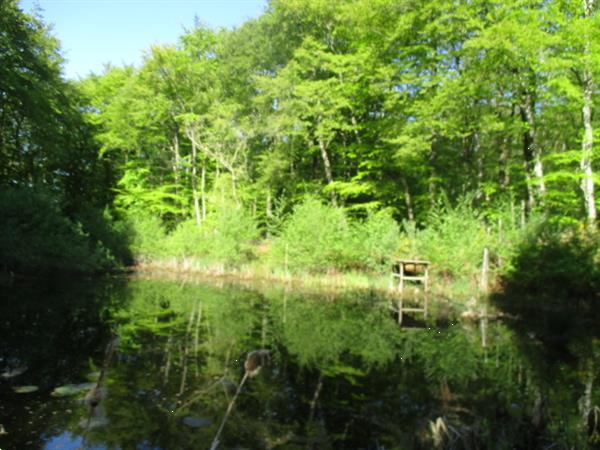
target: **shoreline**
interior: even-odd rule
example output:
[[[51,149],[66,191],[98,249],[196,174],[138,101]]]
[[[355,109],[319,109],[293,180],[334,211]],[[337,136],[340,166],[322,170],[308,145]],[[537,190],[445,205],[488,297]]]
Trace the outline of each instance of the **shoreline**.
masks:
[[[383,295],[394,295],[395,291],[391,289],[391,276],[379,274],[370,274],[362,272],[345,272],[317,274],[294,274],[274,271],[263,267],[248,266],[237,269],[228,269],[222,266],[214,265],[200,265],[197,261],[188,259],[182,262],[170,260],[165,261],[159,260],[138,262],[129,268],[128,272],[134,276],[142,274],[154,274],[169,278],[179,279],[183,278],[190,281],[194,279],[210,281],[218,280],[240,284],[257,286],[272,283],[280,285],[286,285],[294,289],[326,291],[363,290],[375,291]]]

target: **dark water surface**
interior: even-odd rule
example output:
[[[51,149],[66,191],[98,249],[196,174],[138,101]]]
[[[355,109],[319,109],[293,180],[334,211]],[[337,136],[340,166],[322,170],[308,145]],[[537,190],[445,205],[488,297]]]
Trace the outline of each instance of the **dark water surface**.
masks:
[[[600,353],[597,322],[588,315],[561,311],[530,311],[511,319],[459,319],[441,310],[432,313],[426,322],[410,321],[401,330],[387,307],[386,300],[365,293],[334,296],[305,295],[276,287],[258,290],[233,286],[173,281],[112,279],[99,282],[58,281],[2,289],[0,308],[0,449],[208,449],[243,375],[246,352],[261,348],[271,349],[271,363],[243,385],[221,437],[221,448],[280,449],[353,448],[386,449],[449,448],[593,448],[598,442],[595,419],[600,404],[596,384]],[[91,392],[96,396],[93,412],[83,398]]]

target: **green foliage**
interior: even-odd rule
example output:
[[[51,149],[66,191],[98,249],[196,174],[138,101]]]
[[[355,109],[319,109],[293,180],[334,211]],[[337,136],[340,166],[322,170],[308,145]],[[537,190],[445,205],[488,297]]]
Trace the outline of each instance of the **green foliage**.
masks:
[[[498,206],[485,215],[472,206],[472,197],[466,196],[454,207],[441,205],[430,215],[423,229],[410,222],[405,222],[399,253],[404,258],[426,259],[432,262],[432,273],[441,281],[449,281],[453,286],[453,294],[464,296],[473,294],[480,279],[484,249],[488,248],[490,263],[490,281],[494,281],[494,274],[503,273],[510,270],[517,249],[530,229],[538,224],[539,220],[534,213],[524,225],[515,215],[514,207],[506,204]]]
[[[597,234],[584,232],[576,227],[563,227],[546,222],[531,229],[523,243],[519,246],[510,271],[504,276],[504,285],[509,295],[517,293],[521,296],[529,296],[551,302],[568,300],[575,302],[585,300],[594,304],[600,291],[600,240]]]
[[[484,247],[489,246],[492,241],[486,232],[486,225],[480,213],[473,209],[466,198],[455,207],[440,207],[431,214],[424,229],[411,229],[409,224],[405,225],[408,233],[404,236],[401,253],[405,256],[431,260],[434,269],[443,276],[454,278],[470,278],[476,275],[479,271]]]
[[[109,224],[90,226],[91,235],[82,223],[69,221],[60,209],[57,196],[39,189],[21,188],[17,189],[5,189],[0,191],[0,254],[0,263],[4,268],[20,272],[51,272],[56,271],[91,272],[112,267],[117,263],[115,256],[111,251],[112,246],[110,240],[105,244],[101,239],[101,233],[96,233],[100,227],[110,228]],[[115,238],[114,233],[111,238]]]
[[[357,262],[360,269],[365,269],[376,272],[384,272],[388,271],[392,261],[398,250],[400,234],[400,229],[397,223],[393,218],[390,212],[386,210],[382,210],[374,213],[372,211],[368,216],[366,220],[355,223],[352,227],[353,231],[352,259]]]
[[[117,185],[115,203],[116,208],[123,212],[131,212],[144,211],[147,213],[163,216],[169,214],[176,215],[187,209],[187,199],[181,194],[181,187],[176,184],[170,184],[164,183],[157,187],[151,186],[149,180],[152,176],[149,169],[138,167],[138,164],[132,163],[126,165],[125,173]]]
[[[375,272],[379,272],[386,269],[395,253],[398,245],[399,227],[389,212],[385,211],[370,214],[365,221],[351,222],[342,209],[327,205],[313,198],[309,198],[295,207],[292,214],[284,225],[280,236],[275,243],[273,253],[276,265],[280,268],[287,262],[289,270],[297,271],[322,272],[336,270],[359,269]]]
[[[237,267],[250,261],[253,257],[253,247],[259,235],[255,220],[247,211],[230,202],[227,207],[223,207],[208,215],[206,219],[200,226],[192,219],[181,222],[169,234],[160,218],[153,215],[140,213],[127,218],[133,234],[131,248],[136,258],[142,260],[158,260],[163,258],[176,257],[180,259],[193,258],[204,264],[211,265],[223,265],[229,267]]]
[[[288,267],[291,271],[304,270],[312,272],[321,272],[334,269],[343,269],[346,265],[352,239],[351,230],[343,210],[325,204],[313,198],[309,198],[295,207],[280,236],[275,243],[274,254],[279,268],[287,261]]]
[[[0,2],[0,147],[0,186],[47,185],[61,194],[63,211],[87,224],[94,249],[110,258],[127,259],[127,251],[117,237],[132,228],[132,251],[142,258],[197,257],[218,264],[238,266],[252,258],[249,244],[260,234],[277,235],[271,259],[279,267],[316,272],[348,270],[383,271],[395,253],[397,226],[386,213],[370,215],[364,222],[350,221],[345,213],[361,215],[376,210],[390,210],[396,219],[412,220],[402,253],[432,259],[435,272],[471,284],[478,271],[483,247],[489,247],[497,267],[509,261],[520,232],[513,214],[509,217],[501,201],[509,197],[530,216],[537,208],[557,223],[576,223],[592,212],[593,193],[589,183],[582,197],[582,180],[597,180],[597,165],[590,136],[599,125],[593,102],[598,95],[599,15],[576,2],[500,2],[490,15],[488,3],[419,2],[379,0],[334,1],[302,0],[271,2],[264,15],[233,30],[211,30],[199,25],[185,32],[176,44],[152,46],[139,67],[108,68],[75,84],[63,80],[58,42],[38,18],[23,13],[15,0]],[[129,219],[130,226],[88,216],[80,205],[113,209]],[[329,197],[332,206],[301,203],[286,225],[281,219],[308,193]],[[199,231],[187,220],[208,213]],[[233,205],[223,203],[225,182]],[[459,207],[439,208],[442,198]],[[585,103],[592,114],[580,114]]]
[[[456,327],[442,332],[433,329],[426,333],[422,333],[419,337],[419,341],[414,343],[415,347],[415,357],[424,361],[423,365],[426,378],[436,384],[447,381],[454,386],[459,385],[465,387],[475,378],[481,356],[480,349],[471,343],[465,330]]]
[[[203,231],[197,224],[195,219],[189,219],[178,224],[174,230],[169,235],[164,244],[167,249],[166,251],[171,255],[180,258],[207,256],[209,243],[205,238]]]
[[[126,220],[132,234],[130,247],[135,259],[143,261],[149,259],[158,258],[164,255],[164,241],[166,237],[166,232],[161,221],[158,217],[140,212],[135,213],[137,214],[127,216]]]
[[[229,266],[238,266],[250,260],[253,255],[253,245],[258,238],[259,234],[255,220],[244,208],[231,204],[221,208],[214,214],[208,217],[206,223],[203,225],[205,238],[208,242],[208,252],[210,257],[214,260]]]
[[[83,206],[80,212],[76,213],[76,219],[86,231],[90,240],[101,251],[106,252],[119,264],[130,264],[132,261],[132,254],[129,246],[130,242],[131,232],[127,222],[123,220],[117,220],[107,207],[102,212],[96,208],[88,206]]]

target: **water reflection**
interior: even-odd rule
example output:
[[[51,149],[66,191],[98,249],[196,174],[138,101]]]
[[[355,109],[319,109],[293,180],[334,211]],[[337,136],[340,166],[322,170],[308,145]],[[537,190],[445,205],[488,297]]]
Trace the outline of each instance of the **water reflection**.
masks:
[[[301,295],[276,286],[258,291],[247,288],[152,280],[110,280],[100,283],[63,283],[31,289],[15,288],[1,305],[0,372],[17,365],[27,365],[28,371],[0,382],[0,422],[9,434],[0,437],[0,448],[175,449],[208,449],[244,375],[244,362],[249,351],[266,347],[271,353],[269,364],[244,384],[220,436],[221,448],[467,448],[584,448],[595,445],[582,416],[600,404],[593,388],[599,353],[593,321],[551,331],[545,317],[497,321],[492,313],[466,321],[438,312],[419,328],[400,329],[388,311],[386,301],[367,294],[322,297]],[[95,387],[70,396],[52,397],[51,392],[60,386],[89,383],[89,373],[104,373],[91,385],[105,390],[93,408],[85,398]],[[120,339],[107,363],[107,348],[115,332]],[[36,392],[17,394],[14,386],[39,386]]]

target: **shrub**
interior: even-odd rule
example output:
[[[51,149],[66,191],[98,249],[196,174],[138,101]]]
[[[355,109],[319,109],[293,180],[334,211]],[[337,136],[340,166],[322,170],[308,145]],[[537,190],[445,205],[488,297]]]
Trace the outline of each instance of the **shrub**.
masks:
[[[482,213],[470,206],[472,200],[466,196],[454,207],[440,207],[430,215],[425,228],[419,229],[414,223],[404,222],[404,232],[401,238],[400,252],[403,256],[431,260],[433,273],[451,280],[461,294],[472,294],[473,284],[479,279],[484,248],[488,248],[490,256],[490,270],[497,272],[504,272],[510,269],[517,248],[530,228],[535,227],[539,220],[538,216],[531,216],[525,228],[520,225],[508,207],[500,206],[484,217]]]
[[[593,300],[600,291],[600,240],[597,233],[587,234],[574,227],[566,227],[548,223],[541,223],[530,230],[526,238],[519,247],[510,269],[504,278],[504,282],[507,292],[540,296],[544,296],[544,300],[587,299]]]
[[[20,272],[72,271],[89,272],[109,267],[112,263],[110,254],[103,245],[94,245],[82,225],[68,220],[60,209],[58,197],[50,192],[37,188],[12,188],[0,192],[0,255],[0,263],[6,268]]]
[[[447,207],[436,210],[429,216],[426,228],[419,230],[408,226],[403,245],[403,253],[410,252],[408,256],[427,259],[431,261],[435,270],[442,275],[454,278],[466,277],[471,278],[479,272],[484,247],[489,247],[492,241],[486,230],[485,222],[479,213],[469,206],[468,200],[464,200],[454,208]]]
[[[283,228],[281,235],[275,242],[273,253],[276,265],[283,268],[287,254],[288,268],[294,271],[303,270],[314,272],[321,272],[333,269],[341,269],[347,266],[352,240],[351,230],[342,210],[322,203],[316,199],[310,198],[295,207],[291,216]]]
[[[137,213],[127,216],[126,220],[131,232],[131,236],[130,247],[135,259],[142,260],[157,258],[163,256],[165,253],[164,243],[165,245],[166,232],[160,219],[155,216],[137,211]]]
[[[132,264],[132,255],[129,246],[129,241],[131,237],[131,231],[126,221],[120,220],[116,220],[108,209],[101,210],[91,207],[83,207],[80,212],[76,215],[76,218],[88,235],[92,243],[98,251],[106,254],[108,258],[118,264]]]
[[[354,241],[351,247],[353,251],[351,258],[360,269],[366,269],[372,271],[380,272],[388,270],[395,255],[398,249],[400,232],[398,224],[393,218],[389,211],[383,210],[375,213],[371,213],[365,221],[356,223],[353,227]]]
[[[170,234],[165,242],[165,251],[168,255],[182,258],[194,256],[206,256],[208,253],[207,243],[202,230],[198,226],[195,219],[189,219],[178,224],[176,228]]]
[[[252,244],[258,238],[259,234],[256,222],[252,216],[243,208],[232,204],[227,205],[223,205],[219,210],[208,217],[206,222],[202,225],[203,236],[206,242],[206,247],[209,257],[216,262],[224,264],[228,266],[238,266],[252,258]]]
[[[258,231],[255,219],[243,209],[232,203],[227,203],[218,210],[210,214],[199,228],[194,219],[190,219],[179,224],[175,229],[166,239],[163,246],[162,252],[170,256],[176,256],[181,258],[190,257],[198,258],[214,264],[221,264],[231,267],[237,267],[244,263],[249,261],[252,257],[253,242],[258,238]]]

